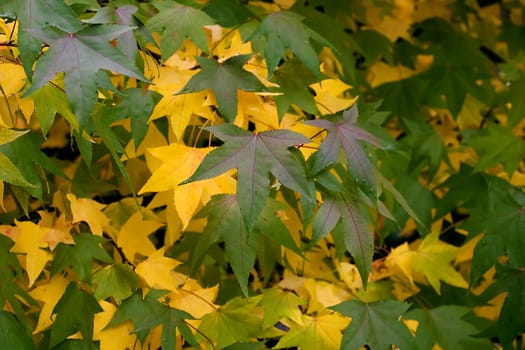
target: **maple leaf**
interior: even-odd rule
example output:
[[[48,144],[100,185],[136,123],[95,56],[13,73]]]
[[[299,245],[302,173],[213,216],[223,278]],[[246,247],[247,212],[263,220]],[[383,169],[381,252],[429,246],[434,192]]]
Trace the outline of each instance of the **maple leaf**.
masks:
[[[30,29],[31,34],[39,38],[51,46],[38,61],[33,78],[33,83],[26,94],[30,94],[43,86],[59,72],[65,72],[64,82],[66,93],[71,103],[72,109],[78,118],[80,128],[85,129],[89,124],[89,118],[94,108],[97,97],[97,74],[100,69],[105,69],[127,75],[137,79],[146,81],[141,72],[131,64],[125,55],[118,49],[112,46],[109,41],[133,29],[132,27],[117,25],[98,25],[71,32],[64,32],[54,28]]]
[[[262,20],[257,29],[247,40],[257,40],[261,38],[265,40],[264,49],[264,54],[268,69],[268,78],[273,73],[279,62],[282,59],[286,49],[290,49],[317,78],[320,78],[320,72],[318,55],[311,45],[309,40],[312,39],[323,46],[333,47],[329,42],[302,22],[304,17],[296,13],[288,11],[278,11],[268,15]]]
[[[259,304],[264,310],[263,329],[268,329],[276,324],[284,317],[300,323],[301,319],[299,306],[303,305],[307,302],[294,294],[280,289],[272,288],[263,291],[262,298]]]
[[[28,329],[27,329],[16,319],[14,315],[6,311],[0,311],[0,348],[5,349],[25,349],[29,350],[36,349],[36,347],[33,342],[32,337]]]
[[[70,265],[81,281],[87,281],[91,277],[92,271],[92,261],[95,259],[107,263],[114,262],[105,249],[99,245],[107,240],[105,238],[86,233],[82,233],[73,236],[75,243],[74,245],[69,245],[61,243],[58,245],[55,251],[55,255],[50,270],[53,275],[69,266]]]
[[[243,67],[252,55],[248,54],[234,56],[229,58],[223,62],[219,62],[213,59],[201,57],[195,57],[201,68],[201,71],[194,75],[190,80],[177,94],[185,94],[210,89],[213,91],[217,101],[219,111],[227,122],[233,122],[237,114],[238,102],[237,89],[252,92],[263,92],[268,90],[254,74],[243,69]]]
[[[228,301],[213,312],[206,314],[202,319],[199,329],[207,338],[212,340],[217,348],[223,348],[229,345],[250,340],[260,334],[262,320],[256,313],[259,297],[247,298],[242,298],[238,297]]]
[[[173,199],[177,213],[181,219],[184,228],[188,225],[191,219],[202,202],[206,202],[210,196],[216,194],[233,192],[234,180],[227,174],[221,176],[213,179],[180,185],[179,184],[193,174],[206,155],[213,149],[211,148],[195,148],[176,143],[173,143],[167,146],[152,148],[148,149],[146,154],[148,162],[152,171],[152,175],[140,190],[139,194],[151,191],[159,192],[174,189],[174,194]],[[162,165],[156,169],[153,165],[162,160]]]
[[[47,248],[48,244],[43,242],[43,239],[47,233],[47,230],[29,221],[23,221],[19,222],[16,222],[17,227],[21,230],[16,240],[15,245],[11,248],[11,252],[26,254],[26,270],[28,274],[30,287],[34,283],[44,268],[48,261],[52,260],[52,254],[41,248]]]
[[[424,350],[426,349],[431,350],[437,345],[443,349],[450,349],[458,347],[465,348],[470,348],[467,346],[480,341],[472,336],[480,332],[475,326],[463,319],[471,310],[467,307],[452,305],[445,305],[432,309],[414,309],[405,314],[405,319],[414,319],[418,321],[418,325],[415,340],[419,349]],[[484,348],[480,344],[476,344],[477,349],[487,348],[488,349],[492,348],[487,340]]]
[[[205,26],[215,24],[215,21],[203,11],[190,6],[179,4],[173,1],[155,2],[154,5],[160,12],[146,22],[146,26],[152,31],[156,31],[161,33],[161,40],[160,47],[163,59],[166,60],[176,52],[182,44],[185,38],[189,37],[197,47],[207,54],[208,50],[208,42],[204,28]],[[175,17],[178,21],[172,21]]]
[[[148,256],[156,250],[153,242],[147,237],[164,225],[158,221],[148,220],[143,216],[143,213],[137,211],[125,222],[120,229],[116,242],[119,247],[121,247],[127,259],[132,262],[136,261],[134,256],[138,253],[144,256]]]
[[[40,169],[45,169],[54,174],[62,177],[67,178],[60,167],[57,166],[53,161],[40,151],[40,149],[43,139],[38,133],[30,132],[20,136],[13,141],[6,144],[0,145],[0,153],[11,160],[22,175],[21,179],[13,179],[14,183],[22,185],[23,179],[30,183],[30,186],[24,186],[25,190],[35,197],[41,199],[44,193],[44,189],[41,178],[35,168]],[[23,153],[23,157],[19,156]],[[2,174],[1,169],[0,174]]]
[[[296,346],[303,350],[313,350],[320,349],[335,350],[340,349],[342,335],[341,334],[348,324],[348,319],[337,314],[333,313],[334,314],[318,315],[316,316],[302,315],[300,321],[297,325],[293,325],[289,331],[280,339],[275,348],[288,348]]]
[[[17,0],[12,2],[11,9],[20,23],[18,34],[18,45],[27,76],[31,77],[33,65],[39,53],[41,46],[41,41],[36,38],[30,33],[30,29],[36,29],[41,28],[47,25],[51,25],[66,31],[74,32],[83,28],[81,23],[72,9],[61,0]]]
[[[132,322],[125,322],[117,326],[106,328],[105,327],[111,320],[116,312],[117,306],[107,301],[100,300],[98,304],[103,308],[103,312],[95,314],[94,319],[94,332],[93,339],[96,341],[100,341],[100,350],[131,349],[135,346],[137,339],[136,335],[132,334],[133,328]]]
[[[413,336],[400,319],[401,316],[406,313],[410,305],[400,302],[392,300],[383,301],[372,303],[366,303],[356,300],[350,300],[331,307],[330,308],[352,318],[351,323],[345,331],[342,338],[341,348],[350,350],[355,349],[359,349],[365,345],[372,349],[391,349],[391,345],[395,345],[402,349],[416,349]]]
[[[366,289],[369,274],[371,270],[371,266],[374,249],[374,238],[369,228],[360,204],[356,201],[349,198],[349,196],[340,194],[335,198],[325,198],[314,219],[312,231],[312,237],[308,247],[311,247],[336,227],[340,223],[339,230],[334,231],[334,235],[342,234],[345,245],[351,254],[358,268],[364,286]]]
[[[201,349],[198,344],[190,329],[185,323],[184,319],[194,319],[191,315],[181,310],[173,309],[168,307],[163,303],[158,300],[165,295],[167,291],[161,291],[153,289],[143,298],[137,293],[126,299],[117,310],[113,318],[106,328],[110,328],[129,320],[133,321],[134,327],[133,333],[137,333],[138,338],[142,344],[152,329],[160,324],[164,325],[163,326],[161,345],[163,349],[174,349],[176,337],[175,329],[177,328],[183,336],[185,340],[197,349]]]
[[[421,272],[426,278],[435,291],[440,293],[441,280],[451,285],[462,288],[467,288],[468,284],[464,279],[449,263],[458,255],[458,248],[439,240],[439,232],[435,231],[427,235],[415,250],[410,249],[406,242],[401,246],[394,248],[387,258],[386,265],[392,268],[398,267],[403,274],[410,282],[414,286],[414,272]]]
[[[116,119],[123,119],[129,117],[131,121],[131,134],[136,146],[138,146],[143,140],[148,130],[147,121],[153,110],[161,97],[157,92],[147,90],[140,88],[131,88],[123,91],[122,90],[123,98],[117,106],[111,109],[111,111]]]
[[[165,250],[166,249],[162,248],[152,254],[145,260],[139,264],[137,266],[135,270],[136,274],[142,277],[147,284],[152,288],[164,290],[175,290],[180,283],[175,279],[176,275],[173,271],[180,264],[177,260],[164,256]]]
[[[183,182],[183,184],[195,181],[214,177],[232,168],[237,168],[238,173],[237,190],[238,199],[244,221],[249,231],[253,228],[268,196],[270,182],[269,173],[273,174],[283,185],[298,192],[306,198],[310,198],[308,182],[302,164],[287,148],[306,143],[310,140],[301,134],[283,130],[268,131],[254,134],[233,125],[227,124],[206,128],[226,143],[207,155],[192,176]]]
[[[234,27],[240,24],[247,23],[251,18],[255,16],[248,7],[244,6],[237,1],[225,0],[209,0],[202,10],[216,20],[218,24],[224,27]]]
[[[43,331],[53,324],[54,320],[52,316],[54,308],[64,293],[68,284],[70,281],[60,274],[55,274],[52,278],[44,283],[39,283],[30,293],[31,296],[37,300],[43,302],[38,319],[37,325],[33,332],[38,333]]]
[[[371,163],[364,149],[358,142],[360,140],[382,149],[382,146],[376,138],[367,131],[355,125],[358,117],[357,105],[355,105],[350,109],[342,113],[342,117],[338,115],[332,118],[319,119],[304,122],[307,124],[312,125],[326,129],[328,134],[321,144],[315,156],[312,167],[312,171],[316,173],[335,162],[341,149],[344,151],[350,169],[360,186],[365,187],[367,192],[376,190],[374,171]]]
[[[306,112],[315,115],[320,113],[315,103],[313,94],[309,89],[309,85],[317,81],[315,75],[311,72],[297,59],[292,59],[287,61],[276,69],[272,76],[271,80],[279,85],[279,90],[284,94],[274,96],[277,108],[279,120],[289,109],[292,104],[294,104],[301,108]]]
[[[93,295],[85,291],[75,282],[70,282],[67,287],[64,293],[54,308],[52,313],[57,314],[51,333],[50,340],[50,347],[53,347],[65,340],[69,336],[79,331],[82,335],[84,339],[88,341],[92,340],[93,334],[93,320],[94,314],[103,311],[93,296]]]
[[[94,295],[97,300],[105,299],[112,296],[117,303],[120,304],[122,300],[132,295],[135,289],[139,287],[140,281],[136,273],[127,264],[116,263],[105,267],[95,272],[92,277],[92,283],[97,286]]]
[[[87,198],[78,198],[72,193],[67,193],[66,196],[70,203],[73,218],[72,222],[77,223],[83,221],[87,222],[93,234],[100,236],[103,234],[103,228],[109,226],[110,222],[106,215],[101,211],[107,206]]]
[[[117,24],[121,25],[132,26],[136,24],[136,22],[133,17],[133,14],[137,12],[138,8],[132,5],[126,5],[115,7],[112,5],[100,8],[94,16],[86,20],[83,20],[84,23],[99,24]],[[135,61],[138,52],[137,45],[133,32],[129,31],[120,35],[117,42],[117,46],[121,51],[125,53],[128,58],[131,62]]]

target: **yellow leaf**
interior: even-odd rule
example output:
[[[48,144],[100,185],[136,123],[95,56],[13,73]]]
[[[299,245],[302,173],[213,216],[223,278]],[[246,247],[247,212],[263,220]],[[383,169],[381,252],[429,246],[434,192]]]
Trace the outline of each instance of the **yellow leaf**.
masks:
[[[434,288],[439,295],[440,291],[440,280],[454,286],[462,288],[468,288],[468,284],[465,280],[449,263],[455,259],[458,253],[458,248],[439,240],[439,232],[435,231],[426,236],[417,250],[412,259],[412,267],[414,271],[423,273],[430,284]]]
[[[314,98],[317,104],[319,109],[322,114],[335,114],[335,113],[349,108],[354,104],[358,97],[351,98],[342,96],[343,93],[352,87],[337,79],[326,79],[319,83],[309,85],[314,90],[316,94]]]
[[[135,272],[145,280],[148,285],[152,288],[166,290],[174,290],[186,280],[186,276],[172,271],[180,264],[177,260],[164,256],[165,248],[161,248],[153,253],[144,261],[137,265]]]
[[[48,243],[49,249],[53,251],[59,243],[70,244],[74,244],[74,240],[70,233],[72,226],[71,222],[67,221],[64,214],[60,215],[58,218],[50,212],[42,211],[37,211],[41,218],[38,225],[47,231],[42,240]]]
[[[47,262],[52,259],[52,254],[43,249],[48,248],[48,244],[42,240],[48,231],[31,222],[27,221],[20,222],[16,220],[16,224],[20,231],[14,245],[11,249],[11,252],[18,253],[22,253],[26,255],[25,260],[25,264],[29,279],[29,286],[33,285],[36,280],[44,268]]]
[[[346,290],[332,283],[324,281],[320,281],[310,278],[305,281],[303,287],[310,293],[310,298],[308,308],[309,313],[317,312],[345,301],[351,299],[352,295]]]
[[[335,313],[328,314],[315,316],[303,315],[301,323],[295,324],[290,329],[280,340],[276,346],[276,348],[292,347],[296,346],[304,350],[317,350],[321,349],[326,350],[335,350],[340,348],[342,337],[342,331],[348,326],[349,319]]]
[[[137,342],[137,338],[135,334],[131,334],[134,328],[132,321],[127,321],[113,327],[105,329],[106,325],[111,321],[116,311],[116,306],[111,303],[102,300],[98,302],[104,311],[94,315],[94,330],[93,339],[100,341],[100,350],[130,349],[134,349]]]
[[[122,225],[117,238],[117,245],[121,247],[127,259],[132,262],[135,260],[135,254],[138,253],[144,256],[148,256],[155,252],[155,247],[152,242],[148,237],[151,234],[163,225],[163,224],[158,221],[149,220],[145,220],[141,212],[137,211]]]
[[[173,291],[168,294],[170,301],[169,303],[170,307],[185,311],[189,313],[196,318],[201,319],[204,315],[216,310],[214,303],[218,293],[219,287],[218,285],[208,288],[204,288],[201,286],[193,279],[188,279],[186,283],[181,287]]]
[[[182,221],[184,228],[188,225],[194,214],[201,204],[206,203],[212,195],[220,193],[235,193],[235,181],[228,172],[212,179],[194,182],[188,184],[178,185],[184,180],[191,176],[205,157],[213,148],[194,148],[175,143],[168,146],[160,147],[149,149],[146,155],[148,164],[152,170],[153,174],[147,182],[142,188],[139,193],[164,191],[174,189],[174,202],[177,213]],[[162,161],[160,167],[156,169],[153,166],[159,162]]]
[[[84,221],[88,224],[93,234],[101,236],[103,233],[103,228],[110,225],[109,219],[101,211],[107,206],[87,198],[77,198],[73,193],[68,193],[66,198],[70,201],[71,211],[73,215],[73,223]]]
[[[40,312],[37,325],[33,333],[34,334],[44,331],[54,322],[54,317],[52,317],[54,307],[57,303],[64,293],[69,282],[69,281],[60,274],[55,274],[50,280],[40,284],[40,283],[29,293],[34,299],[42,301],[43,305]]]
[[[457,124],[460,130],[471,129],[477,129],[480,127],[483,120],[482,111],[488,107],[485,104],[469,94],[467,94],[463,105],[460,112],[457,117]]]

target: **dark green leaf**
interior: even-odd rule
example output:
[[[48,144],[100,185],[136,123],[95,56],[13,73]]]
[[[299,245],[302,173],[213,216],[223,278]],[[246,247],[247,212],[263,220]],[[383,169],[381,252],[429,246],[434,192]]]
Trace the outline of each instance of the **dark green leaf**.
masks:
[[[390,350],[393,344],[402,349],[416,349],[413,336],[400,319],[411,305],[400,302],[391,300],[372,303],[368,304],[357,300],[349,300],[330,308],[352,318],[351,323],[345,331],[343,335],[341,348],[345,350],[357,350],[366,344],[370,348],[376,350]]]
[[[28,350],[37,349],[33,342],[31,334],[28,329],[23,326],[11,313],[4,311],[0,311],[0,349],[19,349]]]
[[[251,54],[234,56],[221,63],[213,59],[197,56],[196,58],[201,67],[201,71],[194,75],[186,85],[178,94],[182,94],[211,89],[214,93],[217,100],[219,111],[227,122],[233,122],[237,114],[237,104],[238,106],[237,89],[253,92],[262,92],[267,90],[255,75],[243,69],[244,64],[250,59]]]
[[[122,100],[113,110],[116,118],[121,119],[129,117],[131,120],[131,133],[136,147],[138,147],[146,135],[148,128],[147,122],[156,104],[160,101],[161,95],[156,92],[138,88],[130,88],[132,89],[127,89],[122,92],[124,96]]]
[[[67,339],[61,343],[57,346],[52,349],[55,350],[98,350],[99,348],[93,342],[89,341],[80,340],[74,339]]]
[[[279,92],[284,94],[273,97],[276,103],[279,119],[286,113],[293,104],[301,108],[306,112],[312,114],[319,114],[319,112],[311,91],[308,85],[315,83],[317,79],[314,74],[310,71],[297,59],[291,59],[282,64],[273,74],[271,80],[280,86]]]
[[[445,305],[432,309],[415,309],[407,313],[404,317],[408,319],[414,319],[419,322],[415,339],[419,350],[432,350],[436,345],[443,349],[463,348],[466,349],[472,342],[480,341],[473,337],[480,331],[470,323],[464,320],[464,316],[472,311],[468,308],[463,306],[449,305]],[[478,349],[486,348],[478,344]],[[489,345],[488,349],[492,348]]]
[[[206,3],[202,10],[215,20],[220,25],[224,27],[232,27],[246,22],[255,16],[247,7],[240,4],[238,0],[211,0]]]
[[[198,48],[207,53],[208,51],[208,41],[206,35],[204,26],[216,24],[214,20],[201,10],[188,6],[179,4],[173,1],[167,1],[163,2],[157,2],[153,5],[158,9],[159,13],[150,19],[147,23],[148,29],[161,33],[161,40],[160,47],[163,59],[165,60],[172,56],[179,48],[182,44],[185,38],[189,37]]]
[[[55,250],[56,254],[51,266],[51,273],[54,274],[65,269],[70,266],[74,269],[73,270],[82,281],[87,281],[90,279],[92,272],[92,261],[96,259],[102,262],[111,263],[112,259],[107,252],[100,245],[107,240],[102,237],[86,233],[82,233],[73,236],[75,244],[71,245],[60,243]]]
[[[285,51],[287,48],[291,50],[315,76],[319,79],[321,75],[319,65],[320,65],[317,52],[311,47],[310,38],[325,46],[332,46],[327,40],[307,26],[303,22],[304,17],[294,12],[286,11],[272,12],[262,20],[257,30],[249,40],[256,40],[262,38],[265,40],[264,53],[268,69],[268,78],[272,75],[279,62],[284,56]]]
[[[50,346],[53,347],[60,343],[69,336],[79,331],[82,335],[84,340],[88,341],[92,340],[93,334],[93,319],[95,314],[103,311],[93,295],[83,289],[75,282],[70,282],[61,298],[55,306],[52,313],[57,315],[51,331]]]

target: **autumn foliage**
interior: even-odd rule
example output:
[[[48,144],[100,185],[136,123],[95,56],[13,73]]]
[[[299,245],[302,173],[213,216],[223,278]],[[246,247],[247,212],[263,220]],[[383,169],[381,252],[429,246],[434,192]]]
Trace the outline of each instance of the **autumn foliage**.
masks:
[[[289,0],[260,1],[210,0],[2,0],[0,4],[0,339],[0,349],[233,349],[420,349],[522,349],[525,330],[525,98],[525,7],[519,1]]]

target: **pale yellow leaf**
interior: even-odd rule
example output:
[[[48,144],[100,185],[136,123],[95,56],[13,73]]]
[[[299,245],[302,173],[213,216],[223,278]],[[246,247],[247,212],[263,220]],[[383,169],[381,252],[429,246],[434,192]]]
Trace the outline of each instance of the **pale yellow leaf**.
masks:
[[[202,318],[206,314],[215,311],[216,308],[214,302],[217,296],[219,289],[218,285],[208,288],[204,288],[201,286],[193,279],[188,279],[186,283],[183,286],[172,291],[168,295],[170,300],[169,305],[174,308],[188,312],[193,316],[198,319]]]
[[[136,253],[147,256],[155,252],[155,247],[148,236],[164,225],[160,221],[145,220],[141,212],[137,211],[122,225],[117,238],[117,245],[121,247],[127,259],[132,262],[135,261],[135,255]]]
[[[138,264],[135,271],[138,275],[142,277],[151,288],[166,290],[175,290],[179,285],[183,283],[186,278],[184,275],[172,271],[180,264],[177,260],[164,256],[165,248],[161,248],[153,253],[144,261]]]
[[[338,112],[349,108],[354,104],[357,99],[357,97],[352,98],[343,96],[344,92],[350,89],[351,86],[337,79],[326,79],[321,82],[310,85],[310,87],[314,90],[316,94],[314,98],[321,113],[323,114],[334,114]]]
[[[98,302],[104,311],[94,315],[94,330],[93,339],[99,341],[100,341],[100,350],[132,349],[134,349],[137,342],[138,341],[136,335],[132,333],[134,327],[132,321],[127,321],[110,328],[105,328],[107,324],[111,321],[116,311],[116,306],[111,303],[102,300]]]
[[[45,266],[52,258],[52,254],[45,250],[49,246],[43,240],[47,232],[47,230],[29,221],[15,221],[20,231],[13,247],[11,248],[11,252],[25,254],[25,264],[29,279],[29,286],[33,285]]]
[[[72,227],[72,223],[66,220],[66,216],[63,214],[58,217],[51,213],[46,211],[37,211],[41,218],[38,225],[47,231],[42,240],[48,243],[49,249],[53,251],[59,243],[69,244],[73,244],[75,243],[70,233]]]
[[[54,320],[53,314],[53,310],[55,306],[64,293],[68,284],[70,281],[68,279],[64,278],[62,274],[55,274],[51,279],[43,283],[39,283],[29,294],[35,299],[44,302],[40,312],[37,325],[33,332],[35,334],[43,331],[53,324]]]
[[[91,199],[85,198],[77,198],[73,193],[68,193],[65,197],[70,201],[71,211],[73,215],[73,223],[84,221],[88,224],[93,234],[102,236],[104,227],[109,226],[110,222],[108,218],[101,211],[107,206]]]

